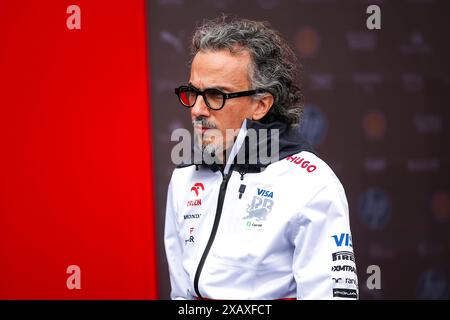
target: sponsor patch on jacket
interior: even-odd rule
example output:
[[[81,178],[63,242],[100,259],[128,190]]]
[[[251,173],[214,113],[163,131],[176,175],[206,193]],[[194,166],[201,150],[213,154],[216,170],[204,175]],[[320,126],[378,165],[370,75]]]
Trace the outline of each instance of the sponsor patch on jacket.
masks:
[[[202,214],[185,214],[183,217],[184,220],[193,219],[199,219],[201,215]]]
[[[333,261],[348,260],[355,262],[355,260],[353,252],[347,251],[338,251],[340,252],[336,252],[332,253],[332,259]]]
[[[350,234],[348,233],[339,233],[341,234],[331,236],[334,240],[337,247],[339,247],[343,246],[352,247],[352,238]]]
[[[194,193],[194,195],[196,199],[186,201],[186,205],[188,207],[201,206],[202,204],[202,199],[200,198],[199,197],[201,193],[205,190],[204,184],[200,182],[196,182],[191,188],[190,190],[193,195]]]
[[[334,272],[339,272],[343,271],[352,272],[356,273],[356,267],[355,267],[348,265],[335,265],[337,266],[332,266],[331,271]]]
[[[189,230],[189,231],[185,238],[185,245],[190,244],[188,243],[193,243],[195,242],[195,238],[193,233],[194,231],[194,227],[190,227]]]
[[[353,289],[339,288],[333,288],[333,297],[351,298],[356,299],[358,298],[357,290]]]
[[[268,215],[272,210],[274,203],[273,197],[275,192],[261,188],[257,188],[256,193],[253,197],[251,203],[247,205],[247,209],[246,211],[247,215],[242,218],[246,220],[245,225],[246,229],[261,229]]]
[[[349,284],[357,286],[358,284],[356,279],[355,278],[343,277],[345,278],[339,277],[332,277],[332,281],[334,281],[334,284],[343,284],[341,283]]]
[[[193,200],[188,200],[186,205],[187,207],[196,206],[201,206],[202,204],[201,199],[197,199]]]
[[[198,182],[194,184],[191,188],[191,192],[193,192],[197,198],[199,196],[201,192],[205,190],[205,188],[203,184],[204,183]]]
[[[285,159],[290,162],[297,165],[301,168],[306,170],[306,171],[310,173],[314,172],[317,168],[317,166],[306,160],[302,157],[298,156],[289,156],[286,158]]]

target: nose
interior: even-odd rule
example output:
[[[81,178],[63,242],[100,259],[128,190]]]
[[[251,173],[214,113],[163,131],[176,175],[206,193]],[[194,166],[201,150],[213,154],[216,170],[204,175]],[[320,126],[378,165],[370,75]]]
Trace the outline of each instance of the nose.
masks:
[[[191,114],[192,118],[203,117],[209,117],[210,115],[210,111],[205,102],[203,96],[199,95],[197,98],[196,102],[192,108],[191,109]]]

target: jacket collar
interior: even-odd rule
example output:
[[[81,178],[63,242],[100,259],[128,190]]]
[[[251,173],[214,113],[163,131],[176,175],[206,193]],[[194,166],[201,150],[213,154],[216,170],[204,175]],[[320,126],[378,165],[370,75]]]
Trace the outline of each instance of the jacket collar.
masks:
[[[259,172],[270,164],[302,151],[307,151],[316,153],[312,147],[302,136],[298,127],[292,128],[287,126],[285,123],[277,121],[268,123],[246,119],[243,123],[235,142],[228,157],[227,162],[224,166],[215,162],[207,164],[201,156],[193,157],[197,151],[202,155],[200,148],[194,144],[191,151],[191,157],[177,167],[184,167],[193,165],[200,166],[205,166],[214,171],[222,170],[226,175],[230,170],[234,170],[245,173],[250,172]],[[272,143],[277,141],[272,141],[272,137],[276,137],[278,131],[279,142],[278,153],[272,154]],[[195,163],[194,159],[201,159],[201,162]]]

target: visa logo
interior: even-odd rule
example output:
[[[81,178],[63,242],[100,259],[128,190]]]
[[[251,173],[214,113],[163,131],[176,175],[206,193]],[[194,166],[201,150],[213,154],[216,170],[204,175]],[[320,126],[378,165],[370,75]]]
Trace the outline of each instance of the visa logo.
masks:
[[[350,234],[346,233],[342,233],[339,235],[333,235],[332,238],[334,238],[336,245],[336,246],[341,247],[342,245],[352,247],[352,238]]]
[[[273,198],[273,192],[258,188],[257,192],[259,196],[265,196],[263,197]]]

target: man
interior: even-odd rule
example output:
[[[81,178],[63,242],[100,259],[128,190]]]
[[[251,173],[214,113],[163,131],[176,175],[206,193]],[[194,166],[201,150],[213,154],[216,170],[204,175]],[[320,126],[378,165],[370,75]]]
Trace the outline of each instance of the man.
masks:
[[[301,139],[297,128],[302,109],[301,93],[296,83],[297,61],[292,50],[283,38],[266,24],[242,19],[228,20],[223,17],[205,23],[195,31],[192,41],[192,57],[189,83],[174,90],[182,105],[190,108],[196,139],[193,149],[207,156],[199,164],[192,159],[174,170],[168,192],[165,232],[165,245],[170,274],[172,299],[312,299],[357,298],[358,292],[355,259],[353,253],[347,202],[343,187],[333,172]],[[260,155],[263,150],[272,152],[268,162]]]

